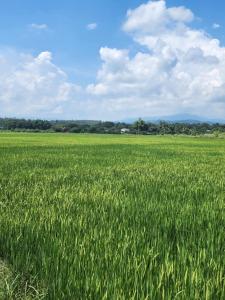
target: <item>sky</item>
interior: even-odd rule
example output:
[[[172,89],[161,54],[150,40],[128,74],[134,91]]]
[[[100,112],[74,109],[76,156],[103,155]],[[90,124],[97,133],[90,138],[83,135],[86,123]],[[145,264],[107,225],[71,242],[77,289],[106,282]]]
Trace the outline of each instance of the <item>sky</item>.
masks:
[[[16,117],[54,119],[81,119],[120,120],[141,117],[157,117],[178,114],[191,114],[203,117],[225,119],[225,20],[223,15],[225,10],[225,1],[219,0],[210,1],[182,0],[163,0],[153,1],[123,0],[119,1],[111,0],[38,0],[10,0],[6,1],[0,0],[0,117]]]

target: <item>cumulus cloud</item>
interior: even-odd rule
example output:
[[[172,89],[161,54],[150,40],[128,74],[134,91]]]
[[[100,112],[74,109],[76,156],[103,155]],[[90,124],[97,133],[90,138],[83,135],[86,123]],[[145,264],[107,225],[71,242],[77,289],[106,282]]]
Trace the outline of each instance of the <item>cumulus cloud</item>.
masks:
[[[123,30],[131,36],[140,46],[144,46],[146,50],[131,56],[127,49],[119,49],[101,48],[100,53],[102,61],[102,66],[98,73],[96,84],[88,85],[87,92],[99,99],[104,97],[107,109],[112,110],[115,104],[114,111],[124,117],[128,114],[134,116],[170,114],[182,112],[197,113],[205,115],[225,117],[225,48],[221,46],[219,40],[213,38],[203,30],[194,29],[192,25],[195,17],[192,11],[184,7],[167,7],[164,0],[151,1],[127,12],[126,20],[123,25]]]
[[[127,15],[127,19],[123,27],[125,31],[132,32],[155,33],[163,32],[166,30],[174,28],[176,25],[176,23],[188,23],[193,21],[194,17],[193,13],[188,9],[184,7],[173,7],[167,9],[166,4],[164,0],[158,1],[150,1],[146,4],[143,4],[137,8],[133,10],[128,10]]]
[[[87,24],[86,28],[88,28],[86,29],[91,31],[97,29],[97,25],[98,27],[97,23],[89,23],[91,24]]]
[[[52,62],[52,55],[49,51],[42,52],[35,57],[25,54],[9,51],[0,51],[0,99],[1,115],[10,116],[44,116],[48,117],[56,115],[63,112],[64,108],[69,104],[80,91],[79,86],[69,82],[65,73]]]

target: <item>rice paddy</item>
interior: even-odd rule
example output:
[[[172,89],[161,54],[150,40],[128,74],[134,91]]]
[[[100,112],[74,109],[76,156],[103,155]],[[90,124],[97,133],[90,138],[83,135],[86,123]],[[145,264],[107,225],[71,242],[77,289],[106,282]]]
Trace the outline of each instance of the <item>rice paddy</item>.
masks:
[[[43,299],[108,299],[112,300],[143,299],[186,299],[225,299],[225,139],[202,137],[191,138],[187,137],[114,135],[95,135],[2,133],[0,140],[0,257],[11,265],[14,271],[21,275],[37,292],[34,296]]]

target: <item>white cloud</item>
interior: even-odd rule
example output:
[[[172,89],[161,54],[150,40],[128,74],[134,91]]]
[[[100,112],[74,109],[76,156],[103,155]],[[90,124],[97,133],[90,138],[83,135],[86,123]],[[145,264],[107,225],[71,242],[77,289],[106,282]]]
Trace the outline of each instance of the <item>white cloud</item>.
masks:
[[[174,27],[175,23],[186,23],[190,22],[195,18],[192,12],[184,7],[173,7],[167,9],[165,1],[161,0],[159,1],[150,1],[146,4],[142,4],[137,8],[133,10],[128,10],[127,15],[127,19],[124,24],[123,29],[128,32],[139,32],[141,31],[145,33],[163,32],[169,28]]]
[[[96,84],[88,85],[87,92],[99,99],[104,99],[106,109],[105,113],[119,115],[123,117],[130,116],[161,115],[186,112],[216,117],[217,116],[224,117],[225,113],[225,48],[221,46],[219,40],[212,38],[205,31],[192,28],[191,22],[195,19],[194,14],[188,9],[184,7],[174,7],[168,8],[165,1],[151,1],[136,8],[128,11],[126,19],[123,25],[123,30],[127,33],[141,46],[146,47],[146,51],[137,53],[132,57],[127,50],[105,48],[101,48],[100,55],[103,63],[98,73]]]
[[[215,23],[212,25],[213,29],[219,29],[221,27],[220,24],[216,23]]]
[[[48,29],[48,25],[46,24],[40,24],[32,23],[30,26],[30,28],[37,30],[47,30]]]
[[[42,52],[36,57],[11,51],[0,51],[0,98],[1,116],[38,116],[49,117],[64,111],[67,106],[71,104],[80,91],[79,87],[69,82],[65,73],[52,62],[52,55],[49,51]]]
[[[97,25],[98,27],[97,23],[91,23],[86,26],[87,30],[93,30],[97,29]]]

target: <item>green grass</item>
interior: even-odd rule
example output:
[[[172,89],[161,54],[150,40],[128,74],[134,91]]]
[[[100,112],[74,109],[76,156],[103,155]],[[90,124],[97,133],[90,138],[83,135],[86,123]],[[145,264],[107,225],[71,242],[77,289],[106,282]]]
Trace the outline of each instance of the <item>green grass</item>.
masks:
[[[46,291],[42,290],[42,293],[34,288],[30,283],[23,278],[22,278],[20,274],[16,274],[16,272],[13,272],[13,268],[5,262],[4,261],[0,259],[0,299],[3,300],[39,300],[44,299],[45,295],[46,295]]]
[[[0,133],[0,256],[9,262],[18,273],[38,291],[48,289],[44,299],[125,299],[168,299],[225,299],[225,215],[224,211],[225,197],[225,139],[211,138],[131,136]]]
[[[0,299],[7,299],[9,288],[6,287],[10,286],[8,284],[9,280],[11,280],[12,276],[10,268],[1,260],[0,261]],[[12,290],[11,287],[10,290]]]

